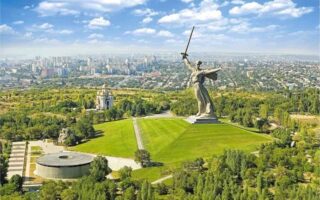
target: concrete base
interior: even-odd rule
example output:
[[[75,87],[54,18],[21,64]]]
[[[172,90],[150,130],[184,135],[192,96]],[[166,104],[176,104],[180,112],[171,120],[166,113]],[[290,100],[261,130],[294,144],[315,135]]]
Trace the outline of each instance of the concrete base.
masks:
[[[190,116],[185,120],[188,122],[192,124],[215,124],[220,123],[216,117],[208,117],[194,116]]]

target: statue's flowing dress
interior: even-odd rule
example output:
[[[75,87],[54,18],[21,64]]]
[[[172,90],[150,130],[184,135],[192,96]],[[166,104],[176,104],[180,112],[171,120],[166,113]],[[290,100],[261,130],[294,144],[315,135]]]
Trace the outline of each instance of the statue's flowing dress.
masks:
[[[191,80],[193,84],[195,95],[198,101],[198,108],[199,110],[197,115],[207,116],[210,117],[214,115],[214,111],[213,113],[214,108],[207,90],[204,86],[205,78],[206,76],[205,71],[201,70],[196,70],[192,72],[191,76]]]

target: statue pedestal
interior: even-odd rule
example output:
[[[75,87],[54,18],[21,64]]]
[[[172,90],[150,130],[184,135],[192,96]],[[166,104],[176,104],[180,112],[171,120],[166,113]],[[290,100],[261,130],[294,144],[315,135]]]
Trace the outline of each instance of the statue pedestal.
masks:
[[[190,116],[185,120],[188,122],[192,124],[215,124],[220,123],[216,117],[210,117],[196,116],[192,115],[194,116]]]

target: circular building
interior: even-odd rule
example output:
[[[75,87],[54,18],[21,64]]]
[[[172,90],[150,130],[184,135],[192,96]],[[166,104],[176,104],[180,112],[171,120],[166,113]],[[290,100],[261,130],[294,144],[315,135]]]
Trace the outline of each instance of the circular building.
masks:
[[[53,179],[72,179],[81,177],[85,175],[89,172],[90,163],[93,161],[94,157],[90,155],[72,152],[61,152],[57,153],[47,154],[43,156],[38,158],[36,162],[36,169],[35,174],[44,178]]]

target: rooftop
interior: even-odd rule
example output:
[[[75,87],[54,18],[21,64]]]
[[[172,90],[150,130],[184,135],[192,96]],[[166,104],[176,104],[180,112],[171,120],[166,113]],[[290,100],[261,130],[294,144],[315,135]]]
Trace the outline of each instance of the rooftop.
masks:
[[[83,165],[88,164],[92,162],[94,157],[90,155],[86,154],[79,153],[73,152],[61,152],[57,153],[47,154],[37,159],[37,164],[53,167],[67,167]]]

